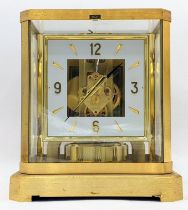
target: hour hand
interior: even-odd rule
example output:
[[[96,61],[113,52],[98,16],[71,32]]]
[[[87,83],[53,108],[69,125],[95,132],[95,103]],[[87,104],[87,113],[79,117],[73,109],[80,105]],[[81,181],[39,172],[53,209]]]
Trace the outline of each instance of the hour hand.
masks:
[[[81,105],[82,105],[87,98],[91,95],[93,95],[96,91],[95,92],[96,87],[97,87],[104,83],[104,82],[106,78],[106,76],[102,76],[92,87],[88,90],[86,95],[85,96],[74,109],[73,111],[76,111],[80,106]],[[69,116],[64,120],[67,121],[68,120]]]

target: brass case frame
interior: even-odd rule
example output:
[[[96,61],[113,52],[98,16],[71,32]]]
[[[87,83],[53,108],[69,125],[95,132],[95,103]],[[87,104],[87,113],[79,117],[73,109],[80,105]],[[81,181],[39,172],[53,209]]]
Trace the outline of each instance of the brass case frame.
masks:
[[[182,181],[181,176],[172,172],[170,129],[170,27],[171,15],[169,11],[161,9],[129,9],[101,10],[95,9],[93,10],[29,10],[21,12],[22,40],[22,111],[21,150],[21,157],[20,172],[13,175],[10,180],[10,199],[20,201],[31,201],[33,195],[37,195],[47,197],[90,196],[159,196],[162,201],[172,201],[182,199]],[[28,147],[29,139],[29,118],[30,102],[29,53],[29,24],[30,20],[55,20],[72,19],[88,20],[91,15],[100,14],[102,20],[110,20],[125,19],[129,20],[136,19],[160,19],[162,22],[163,33],[162,37],[163,43],[162,63],[163,71],[163,101],[162,105],[163,113],[164,163],[29,163],[29,151]],[[61,189],[57,186],[62,185]],[[87,174],[92,173],[92,175]]]

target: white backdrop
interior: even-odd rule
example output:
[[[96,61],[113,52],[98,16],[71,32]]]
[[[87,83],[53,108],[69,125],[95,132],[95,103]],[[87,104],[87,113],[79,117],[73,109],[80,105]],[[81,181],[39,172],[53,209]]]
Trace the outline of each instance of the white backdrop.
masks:
[[[127,209],[131,207],[131,209],[166,209],[188,209],[188,121],[188,69],[187,65],[188,55],[187,51],[188,49],[188,0],[159,0],[155,1],[143,0],[110,0],[92,0],[88,1],[84,0],[31,0],[0,0],[0,91],[0,182],[0,209],[4,210],[17,209],[50,209],[54,208],[61,209],[95,209],[100,208],[107,209]],[[20,86],[21,78],[21,58],[20,56],[21,52],[19,15],[20,11],[32,8],[121,8],[164,8],[172,11],[171,38],[171,91],[172,113],[172,157],[174,164],[174,170],[178,171],[183,176],[184,184],[184,201],[172,203],[163,203],[148,201],[114,200],[99,200],[63,201],[45,202],[19,203],[8,200],[9,176],[18,169],[20,157],[20,136],[21,84]]]

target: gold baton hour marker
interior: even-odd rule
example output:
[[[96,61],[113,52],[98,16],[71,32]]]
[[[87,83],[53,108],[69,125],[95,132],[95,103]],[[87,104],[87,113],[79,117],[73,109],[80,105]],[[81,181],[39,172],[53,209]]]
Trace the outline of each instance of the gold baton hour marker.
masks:
[[[123,130],[120,126],[116,120],[115,121],[117,130],[121,132],[123,132]]]
[[[58,63],[54,61],[53,61],[52,65],[56,68],[57,68],[61,70],[63,70],[63,67]]]
[[[68,130],[72,132],[76,130],[77,126],[77,121],[74,121],[71,126]]]
[[[52,111],[52,114],[56,115],[54,114],[56,114],[63,109],[63,106],[62,106],[58,108],[57,108]]]
[[[135,108],[129,106],[129,108],[133,113],[138,114],[139,114],[139,110]]]
[[[69,44],[69,46],[72,52],[76,55],[77,55],[77,50],[75,45],[73,44]]]
[[[140,65],[140,61],[139,60],[137,61],[131,65],[128,69],[130,70],[136,68]]]
[[[123,44],[118,44],[115,50],[115,54],[118,54],[122,48],[123,46]]]

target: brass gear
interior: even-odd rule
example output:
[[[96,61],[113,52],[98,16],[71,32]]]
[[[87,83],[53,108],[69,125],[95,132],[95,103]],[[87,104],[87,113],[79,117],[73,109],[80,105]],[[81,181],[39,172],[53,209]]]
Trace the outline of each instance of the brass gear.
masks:
[[[84,111],[84,116],[88,117],[97,116],[104,117],[108,116],[108,110],[106,105],[100,112],[95,115],[95,113],[93,113],[87,106]]]
[[[117,85],[115,83],[114,85],[113,98],[114,109],[113,107],[114,110],[120,103],[120,91]]]

